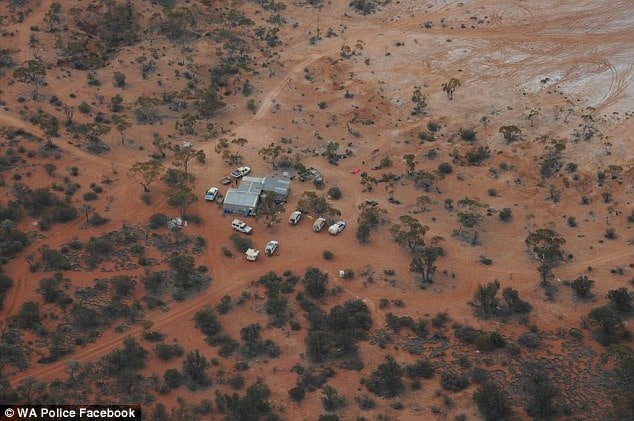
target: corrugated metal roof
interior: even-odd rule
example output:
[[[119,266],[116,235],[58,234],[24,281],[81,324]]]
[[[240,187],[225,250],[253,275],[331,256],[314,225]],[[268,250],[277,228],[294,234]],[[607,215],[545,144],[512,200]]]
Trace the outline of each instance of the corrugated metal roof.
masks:
[[[290,183],[290,179],[286,178],[274,176],[267,176],[264,179],[262,190],[266,191],[273,192],[278,195],[287,196],[289,191]]]
[[[223,203],[225,205],[234,206],[238,206],[254,208],[256,207],[259,196],[259,192],[237,191],[239,190],[231,188],[227,190]]]
[[[259,177],[255,177],[245,176],[241,180],[237,188],[238,191],[243,192],[248,192],[260,194],[263,188],[264,179]]]

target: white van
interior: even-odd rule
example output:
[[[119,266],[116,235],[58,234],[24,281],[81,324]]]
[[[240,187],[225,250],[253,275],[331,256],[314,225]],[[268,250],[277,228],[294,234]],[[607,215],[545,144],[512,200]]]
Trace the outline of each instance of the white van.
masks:
[[[313,224],[313,231],[316,232],[320,232],[324,226],[326,221],[326,219],[322,217],[318,217]]]
[[[295,211],[290,215],[289,220],[289,224],[294,225],[295,225],[300,221],[302,214],[300,211]]]

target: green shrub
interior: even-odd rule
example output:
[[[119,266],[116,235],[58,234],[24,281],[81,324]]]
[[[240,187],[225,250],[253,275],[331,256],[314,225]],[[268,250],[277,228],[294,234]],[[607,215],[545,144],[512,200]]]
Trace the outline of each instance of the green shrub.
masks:
[[[334,258],[334,254],[330,251],[328,250],[324,250],[326,251],[323,251],[322,255],[324,259],[325,260],[329,261],[333,259]]]
[[[78,106],[77,110],[83,114],[89,114],[91,110],[91,108],[89,104],[84,101]]]
[[[469,381],[467,377],[450,371],[445,371],[441,373],[441,380],[440,382],[443,389],[456,392],[463,390],[468,387]]]
[[[165,227],[170,219],[167,215],[160,213],[156,213],[151,216],[149,220],[148,227],[151,229],[155,229],[163,227]]]
[[[246,252],[247,250],[248,249],[253,247],[253,245],[251,239],[244,236],[242,236],[238,234],[231,234],[230,239],[237,250],[241,252]]]
[[[450,174],[453,172],[453,168],[450,163],[444,162],[438,165],[438,169],[439,173],[446,175]]]

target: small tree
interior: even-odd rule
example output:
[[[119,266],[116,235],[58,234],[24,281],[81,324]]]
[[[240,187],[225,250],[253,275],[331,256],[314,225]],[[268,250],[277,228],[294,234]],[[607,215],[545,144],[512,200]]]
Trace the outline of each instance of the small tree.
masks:
[[[629,314],[632,310],[632,303],[633,299],[627,288],[623,287],[615,290],[608,291],[606,298],[610,301],[611,305],[621,314]]]
[[[126,75],[123,73],[119,71],[115,71],[114,73],[113,71],[113,86],[116,87],[121,88],[125,86],[126,84]]]
[[[420,87],[415,87],[411,99],[414,104],[414,108],[411,114],[414,115],[420,115],[425,114],[428,105],[427,100],[428,100],[427,96],[422,93]]]
[[[531,127],[534,127],[534,120],[539,114],[539,110],[533,109],[529,112],[527,118],[530,122]]]
[[[114,123],[117,130],[120,134],[121,138],[121,144],[124,145],[125,143],[125,131],[131,127],[131,124],[122,116],[116,114],[112,116],[112,122]]]
[[[528,313],[532,310],[532,306],[528,302],[524,301],[519,297],[519,293],[515,288],[507,287],[502,291],[502,295],[509,308],[509,312],[520,314],[524,314]]]
[[[591,294],[591,290],[595,283],[593,280],[589,280],[587,276],[580,276],[574,280],[571,284],[572,289],[579,298],[584,299],[589,298]]]
[[[75,110],[75,107],[67,104],[63,104],[63,110],[66,117],[66,125],[69,126],[71,125]]]
[[[413,175],[415,171],[415,167],[416,163],[415,156],[414,154],[407,154],[403,156],[406,166],[408,175]]]
[[[178,208],[180,213],[181,218],[184,218],[189,207],[198,200],[198,196],[194,193],[188,185],[180,185],[172,186],[166,191],[167,203],[171,206]]]
[[[495,280],[485,285],[480,284],[474,293],[473,297],[473,301],[476,307],[480,310],[482,314],[486,316],[494,314],[498,312],[499,303],[499,299],[497,296],[500,286],[499,280]]]
[[[619,314],[610,306],[605,305],[603,306],[594,308],[587,316],[598,325],[602,333],[609,337],[614,336],[619,330],[623,328],[623,321],[620,314]]]
[[[210,381],[206,372],[209,364],[206,358],[202,355],[198,349],[193,350],[188,353],[183,362],[183,373],[188,380],[187,386],[192,390],[209,386]]]
[[[328,279],[328,274],[321,272],[318,268],[312,267],[307,268],[303,280],[304,285],[305,283],[306,292],[313,298],[320,298],[324,296],[326,292],[326,287]]]
[[[37,100],[38,96],[38,87],[43,84],[43,80],[46,75],[46,65],[40,60],[28,60],[23,67],[16,68],[13,73],[14,78],[23,83],[33,85],[32,98],[33,100]]]
[[[262,158],[265,162],[269,162],[275,169],[276,167],[276,160],[282,152],[282,147],[279,145],[274,144],[276,143],[272,143],[267,147],[262,148],[258,153]]]
[[[424,283],[432,283],[434,274],[435,274],[437,268],[435,264],[436,260],[444,254],[444,249],[436,244],[443,238],[439,237],[434,237],[431,242],[431,245],[422,247],[414,253],[410,266],[410,270],[421,274],[421,281]]]
[[[561,247],[566,243],[565,239],[558,236],[556,232],[550,229],[540,229],[528,235],[525,242],[534,255],[540,263],[538,270],[541,276],[541,280],[542,284],[546,284],[552,270],[563,258],[564,253]]]
[[[536,371],[529,379],[525,387],[530,396],[530,400],[526,408],[527,412],[530,416],[542,419],[549,419],[556,414],[556,410],[553,400],[560,394],[559,390],[545,373],[544,371]]]
[[[162,138],[158,132],[154,132],[153,134],[153,138],[152,145],[156,147],[158,151],[162,158],[166,157],[165,149],[169,146],[169,143],[163,138]]]
[[[378,366],[375,371],[372,372],[369,378],[366,382],[366,386],[370,392],[380,396],[389,398],[397,396],[404,388],[402,380],[403,370],[401,366],[390,356],[386,356],[385,361]]]
[[[512,414],[512,408],[502,389],[495,383],[489,380],[482,384],[473,394],[473,398],[476,403],[481,414],[486,421],[499,421],[508,420]]]
[[[449,100],[453,100],[453,95],[456,89],[461,86],[461,82],[457,79],[456,78],[452,78],[447,82],[446,82],[441,85],[442,87],[443,92],[445,92]]]
[[[200,163],[204,163],[206,159],[205,154],[203,150],[196,150],[192,148],[182,147],[175,152],[174,157],[173,165],[178,168],[182,168],[182,169],[187,177],[189,175],[188,170],[191,159],[196,159]]]
[[[128,176],[143,187],[143,192],[150,192],[149,186],[159,177],[163,170],[163,166],[161,162],[154,160],[134,163],[128,173]]]
[[[499,128],[499,133],[503,134],[504,140],[508,143],[519,140],[522,134],[521,129],[514,125],[506,125],[508,126],[503,126]]]

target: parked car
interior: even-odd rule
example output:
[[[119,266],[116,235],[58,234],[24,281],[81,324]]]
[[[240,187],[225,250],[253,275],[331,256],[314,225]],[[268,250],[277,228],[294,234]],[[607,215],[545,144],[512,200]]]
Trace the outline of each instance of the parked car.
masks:
[[[247,234],[250,234],[252,230],[252,227],[248,226],[245,222],[239,219],[234,219],[231,225],[234,230]]]
[[[214,201],[217,196],[219,189],[216,187],[212,187],[208,189],[205,194],[205,200],[208,201]]]
[[[231,173],[231,176],[235,178],[239,178],[244,176],[251,172],[250,166],[249,168],[248,166],[244,166],[238,168]]]
[[[295,225],[300,221],[302,214],[300,211],[293,211],[289,218],[289,222],[291,225]]]
[[[326,218],[320,217],[318,218],[317,218],[313,224],[313,231],[316,232],[320,232],[324,226],[326,221]]]
[[[265,254],[269,256],[273,255],[274,253],[277,249],[279,244],[278,241],[274,240],[270,240],[266,245],[265,250]]]
[[[346,224],[344,221],[338,221],[329,227],[328,232],[333,235],[337,235],[339,233],[345,228]]]

